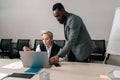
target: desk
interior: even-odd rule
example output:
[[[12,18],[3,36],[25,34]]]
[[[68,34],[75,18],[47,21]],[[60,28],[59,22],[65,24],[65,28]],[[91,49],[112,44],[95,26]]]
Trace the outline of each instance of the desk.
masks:
[[[101,74],[106,75],[110,75],[108,76],[113,77],[113,75],[111,74],[107,74],[111,71],[116,69],[120,69],[120,67],[118,66],[109,65],[103,64],[92,63],[88,63],[72,62],[60,62],[61,66],[62,67],[58,67],[52,66],[51,68],[47,69],[46,69],[49,73],[50,71],[50,80],[103,80],[99,78],[101,77],[100,76]],[[15,72],[20,73],[24,73],[24,71],[28,68],[15,69],[17,70],[10,69],[0,68],[0,72],[6,73],[10,74]],[[20,60],[16,59],[0,59],[0,67],[13,62],[18,61]],[[27,80],[29,79],[17,78],[6,78],[3,80]],[[38,80],[39,76],[39,74],[37,74],[31,79],[29,80]]]

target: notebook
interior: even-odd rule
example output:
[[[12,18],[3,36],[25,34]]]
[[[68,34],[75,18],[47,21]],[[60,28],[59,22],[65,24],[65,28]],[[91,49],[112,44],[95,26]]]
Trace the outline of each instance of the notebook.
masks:
[[[20,56],[24,67],[28,67],[37,68],[49,68],[51,65],[50,66],[48,57],[47,52],[42,52],[28,51],[20,51]]]
[[[32,68],[32,67],[28,69],[23,73],[33,74],[37,74],[42,68]]]

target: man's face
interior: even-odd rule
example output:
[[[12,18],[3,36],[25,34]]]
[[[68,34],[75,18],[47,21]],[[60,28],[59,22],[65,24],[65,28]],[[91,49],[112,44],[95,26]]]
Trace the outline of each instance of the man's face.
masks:
[[[57,9],[53,11],[53,13],[54,17],[58,20],[56,21],[59,21],[60,24],[64,24],[64,23],[66,19],[65,15],[64,15],[62,10],[59,10]]]

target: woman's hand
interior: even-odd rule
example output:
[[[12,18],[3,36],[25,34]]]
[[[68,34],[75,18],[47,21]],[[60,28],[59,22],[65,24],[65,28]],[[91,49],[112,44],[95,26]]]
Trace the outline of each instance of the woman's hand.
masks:
[[[26,46],[24,46],[23,49],[23,51],[31,51],[29,50],[31,49]]]

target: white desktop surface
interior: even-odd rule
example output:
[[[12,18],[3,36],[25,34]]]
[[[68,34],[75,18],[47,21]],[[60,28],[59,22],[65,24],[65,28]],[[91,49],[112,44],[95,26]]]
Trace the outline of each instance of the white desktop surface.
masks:
[[[120,71],[120,67],[118,66],[108,65],[104,64],[92,63],[88,63],[72,62],[60,62],[61,66],[62,67],[57,67],[53,66],[50,68],[45,69],[50,73],[50,80],[102,80],[104,79],[100,79],[100,75],[107,75],[111,77],[113,77],[113,75],[108,73],[114,70],[119,69]],[[24,68],[24,67],[20,69],[6,69],[1,67],[3,66],[16,61],[19,61],[19,59],[0,59],[0,72],[3,73],[11,74],[12,73],[25,73],[23,72],[29,68]],[[8,77],[3,80],[38,80],[39,76],[40,71],[39,73],[35,75],[35,76],[30,79],[20,78],[12,78]]]

